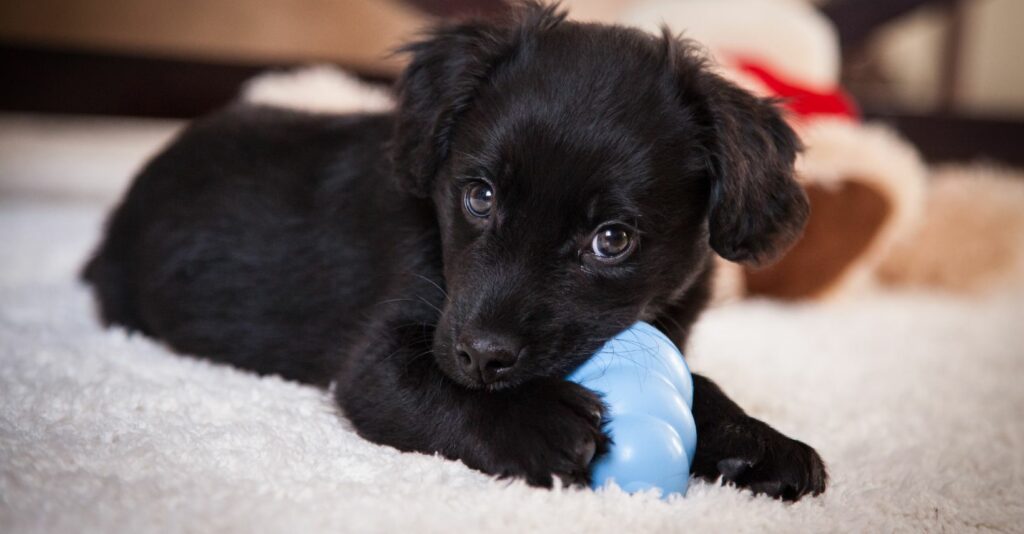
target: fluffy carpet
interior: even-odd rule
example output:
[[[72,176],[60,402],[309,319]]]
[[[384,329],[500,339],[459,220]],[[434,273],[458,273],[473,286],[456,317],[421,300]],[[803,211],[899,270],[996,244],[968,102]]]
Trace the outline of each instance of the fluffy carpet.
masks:
[[[7,532],[239,532],[516,531],[559,532],[1015,531],[1024,524],[1024,294],[1004,294],[971,299],[933,294],[887,293],[827,304],[785,305],[754,301],[712,309],[699,323],[689,359],[693,369],[717,379],[748,411],[817,447],[829,465],[833,481],[826,495],[789,505],[712,484],[695,482],[686,497],[662,501],[651,495],[626,495],[614,490],[540,490],[488,477],[441,458],[402,453],[361,440],[335,412],[321,390],[174,355],[150,340],[100,328],[93,317],[91,299],[74,275],[99,234],[104,213],[136,164],[178,127],[172,123],[47,120],[8,116],[0,119],[0,405],[0,530]]]

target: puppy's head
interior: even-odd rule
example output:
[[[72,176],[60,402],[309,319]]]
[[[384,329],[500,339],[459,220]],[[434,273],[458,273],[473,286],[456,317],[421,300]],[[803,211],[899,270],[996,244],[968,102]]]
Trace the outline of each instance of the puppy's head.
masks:
[[[446,284],[450,295],[435,333],[434,358],[451,378],[469,387],[502,387],[540,376],[565,376],[613,335],[639,319],[650,319],[688,291],[707,268],[711,249],[729,260],[762,263],[779,254],[798,236],[807,214],[807,202],[792,176],[798,141],[772,104],[748,94],[709,71],[694,47],[668,34],[658,38],[631,29],[569,22],[553,8],[528,4],[513,21],[499,24],[473,23],[444,27],[407,48],[414,56],[399,85],[399,107],[393,158],[402,186],[413,194],[434,199],[441,230]]]

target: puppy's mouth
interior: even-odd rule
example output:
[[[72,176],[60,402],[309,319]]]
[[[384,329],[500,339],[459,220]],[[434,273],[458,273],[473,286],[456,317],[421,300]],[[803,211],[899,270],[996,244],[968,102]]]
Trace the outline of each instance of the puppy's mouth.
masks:
[[[496,382],[486,383],[476,380],[471,381],[469,380],[459,381],[459,383],[468,389],[484,391],[490,393],[511,389],[520,385],[522,381],[515,379],[509,379]]]

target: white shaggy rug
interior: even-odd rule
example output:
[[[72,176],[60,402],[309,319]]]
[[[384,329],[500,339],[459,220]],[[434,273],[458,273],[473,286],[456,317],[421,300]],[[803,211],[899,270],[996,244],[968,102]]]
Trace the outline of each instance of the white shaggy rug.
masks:
[[[177,356],[147,339],[102,330],[93,318],[89,294],[75,280],[76,271],[98,237],[103,214],[138,162],[178,126],[173,123],[38,119],[0,116],[0,439],[0,532],[477,532],[566,532],[1021,531],[1024,520],[1024,297],[1006,294],[972,300],[934,294],[881,294],[838,303],[790,306],[754,301],[713,310],[700,322],[690,357],[691,367],[714,378],[750,412],[817,447],[829,466],[833,481],[826,495],[789,505],[712,484],[693,483],[687,497],[664,502],[651,496],[580,490],[545,491],[490,478],[440,458],[399,452],[363,441],[333,411],[324,391]]]

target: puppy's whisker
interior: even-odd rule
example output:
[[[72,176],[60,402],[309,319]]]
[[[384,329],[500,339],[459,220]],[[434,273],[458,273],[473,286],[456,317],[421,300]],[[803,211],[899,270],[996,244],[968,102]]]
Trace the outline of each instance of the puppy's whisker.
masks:
[[[407,359],[405,363],[405,368],[414,363],[418,360],[433,353],[433,351],[428,349],[428,350],[423,351],[412,356]]]
[[[377,302],[374,306],[379,306],[387,304],[402,302],[417,302],[413,299],[401,298],[396,298],[394,299],[390,299]]]
[[[450,298],[449,293],[441,286],[438,283],[423,275],[415,272],[410,271],[409,273],[427,282],[439,290],[446,299]]]
[[[426,299],[422,297],[418,297],[419,301],[420,301],[439,313],[439,314],[443,314],[443,312],[440,308],[426,300]]]

